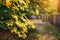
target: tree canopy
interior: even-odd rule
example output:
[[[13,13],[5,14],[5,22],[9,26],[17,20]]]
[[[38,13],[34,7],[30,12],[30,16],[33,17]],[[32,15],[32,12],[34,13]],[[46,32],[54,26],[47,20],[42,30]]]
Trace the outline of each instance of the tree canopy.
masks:
[[[30,6],[28,6],[30,2],[29,0],[4,0],[6,1],[2,4],[1,2],[0,6],[0,27],[6,30],[8,30],[8,28],[11,32],[12,33],[18,34],[19,37],[26,38],[26,34],[28,33],[30,29],[35,29],[35,27],[32,21],[31,23],[30,20],[24,15],[28,14],[28,11],[30,11],[26,9]],[[2,2],[4,1],[0,1]]]
[[[46,13],[49,14],[54,13],[54,15],[57,11],[57,7],[56,2],[57,0],[52,1],[54,0],[0,0],[0,27],[6,30],[8,29],[13,33],[18,34],[19,37],[21,37],[25,38],[26,37],[26,33],[28,33],[28,30],[33,29],[35,29],[35,27],[33,23],[31,22],[30,21],[26,16],[26,15],[35,14],[33,15],[46,14]]]

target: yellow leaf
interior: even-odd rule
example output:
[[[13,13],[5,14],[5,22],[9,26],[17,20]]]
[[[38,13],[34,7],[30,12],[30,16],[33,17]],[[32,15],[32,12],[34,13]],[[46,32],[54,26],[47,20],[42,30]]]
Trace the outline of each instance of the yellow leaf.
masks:
[[[39,15],[39,11],[40,10],[36,9],[36,13],[34,14]]]
[[[16,21],[18,18],[19,17],[15,14],[11,14],[12,18],[14,18]]]
[[[6,0],[6,6],[11,7],[12,7],[12,2],[11,4],[10,0]]]
[[[15,32],[16,33],[17,28],[15,27],[9,31],[11,31],[11,33]]]

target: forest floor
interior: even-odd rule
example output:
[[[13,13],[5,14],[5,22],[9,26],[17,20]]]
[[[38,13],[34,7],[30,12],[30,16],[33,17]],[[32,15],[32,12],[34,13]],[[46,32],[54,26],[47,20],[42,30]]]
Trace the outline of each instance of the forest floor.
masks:
[[[35,23],[36,27],[36,28],[38,31],[43,33],[43,35],[40,35],[39,39],[37,40],[60,40],[60,28],[58,26],[54,26],[51,24],[49,23],[51,22],[44,22],[41,20],[30,20],[33,21]],[[44,26],[45,24],[45,28]]]
[[[44,22],[42,20],[39,19],[39,20],[31,20],[31,22],[34,22],[35,25],[36,26],[36,30],[37,30],[34,34],[31,35],[31,34],[28,37],[27,39],[24,40],[60,40],[60,28],[59,27],[53,26],[49,22]],[[10,32],[7,32],[7,31],[2,31],[0,30],[0,40],[23,40],[14,35],[14,34],[11,34]],[[36,36],[36,33],[37,33],[37,36]],[[38,31],[38,32],[37,31]]]

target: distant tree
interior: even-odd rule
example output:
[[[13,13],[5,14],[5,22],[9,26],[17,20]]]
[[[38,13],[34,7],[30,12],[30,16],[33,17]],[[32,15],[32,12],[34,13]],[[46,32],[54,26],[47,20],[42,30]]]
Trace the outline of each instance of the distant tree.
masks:
[[[32,2],[31,3],[32,4],[31,7],[33,7],[31,10],[33,10],[33,8],[36,9],[36,12],[35,12],[36,14],[46,14],[47,13],[47,14],[52,14],[53,13],[53,14],[56,14],[57,13],[57,0],[31,0]],[[36,12],[37,12],[37,13]]]

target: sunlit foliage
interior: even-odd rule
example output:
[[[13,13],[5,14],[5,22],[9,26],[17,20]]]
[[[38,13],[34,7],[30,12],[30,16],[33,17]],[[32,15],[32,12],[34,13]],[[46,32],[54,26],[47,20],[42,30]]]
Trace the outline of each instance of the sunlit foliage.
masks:
[[[26,38],[27,37],[26,34],[27,34],[29,29],[35,29],[34,23],[33,22],[29,22],[31,21],[24,15],[29,14],[27,9],[29,6],[30,1],[28,0],[5,0],[5,3],[4,4],[0,4],[0,27],[6,30],[9,29],[11,32],[12,33],[18,34],[19,37]]]
[[[31,22],[30,21],[26,16],[27,15],[34,14],[35,15],[44,14],[48,13],[46,14],[52,14],[53,12],[53,14],[57,13],[57,0],[0,0],[0,27],[6,29],[7,30],[8,28],[11,32],[12,33],[18,34],[19,37],[21,37],[25,38],[26,37],[26,33],[28,33],[28,31],[31,27],[31,29],[35,29],[35,27],[33,23]]]
[[[50,14],[56,14],[57,12],[57,0],[31,0],[32,2],[32,6],[35,7],[35,9],[38,9],[40,15],[42,13],[43,14],[47,14],[45,13]],[[35,6],[33,6],[33,5],[34,5]],[[37,7],[38,8],[36,8],[36,7]],[[36,12],[35,11],[35,13],[36,13]]]

